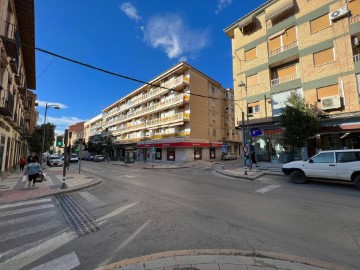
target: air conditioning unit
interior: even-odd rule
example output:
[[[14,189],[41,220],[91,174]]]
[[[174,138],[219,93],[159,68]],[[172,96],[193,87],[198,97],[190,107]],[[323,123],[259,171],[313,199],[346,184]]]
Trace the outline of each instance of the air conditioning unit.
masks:
[[[341,99],[339,95],[333,95],[335,96],[330,96],[322,98],[321,99],[321,105],[323,110],[325,110],[341,108]]]
[[[359,44],[359,39],[356,37],[354,37],[353,42],[354,46],[359,46],[360,42]]]
[[[341,18],[346,15],[349,11],[347,7],[348,6],[343,6],[343,7],[331,13],[330,17],[332,21],[334,21]]]

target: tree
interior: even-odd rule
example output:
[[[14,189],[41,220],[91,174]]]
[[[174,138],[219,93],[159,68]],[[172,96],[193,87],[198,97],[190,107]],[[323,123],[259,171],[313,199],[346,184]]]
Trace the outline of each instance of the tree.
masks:
[[[296,92],[292,92],[288,98],[286,102],[287,103],[286,107],[281,109],[281,125],[286,128],[283,134],[283,140],[285,144],[292,145],[294,151],[294,147],[302,147],[306,145],[308,139],[313,136],[318,132],[319,128],[318,113],[315,108],[306,103],[303,97]]]
[[[43,136],[43,132],[44,124],[40,125],[42,126],[37,126],[35,129],[33,134],[29,141],[29,147],[31,152],[41,153],[39,152],[41,152]],[[46,123],[45,126],[45,133],[44,148],[44,152],[48,151],[54,143],[55,138],[55,128],[56,126],[50,123]]]

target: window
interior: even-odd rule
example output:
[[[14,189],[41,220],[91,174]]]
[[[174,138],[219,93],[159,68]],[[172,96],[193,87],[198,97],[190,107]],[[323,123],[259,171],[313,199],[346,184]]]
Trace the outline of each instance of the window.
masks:
[[[272,107],[272,112],[273,116],[279,116],[282,108],[286,106],[286,102],[292,91],[294,91],[298,93],[299,95],[303,96],[302,88],[297,88],[299,89],[294,89],[278,93],[274,94],[271,95]]]
[[[170,161],[175,161],[175,148],[167,148],[167,160]]]
[[[248,61],[249,61],[257,57],[257,52],[256,48],[257,47],[253,48],[245,52],[245,60]]]
[[[216,129],[213,129],[212,133],[215,138],[216,135]]]
[[[333,62],[335,61],[334,50],[334,48],[330,48],[313,54],[314,62],[314,66],[318,66]]]
[[[194,160],[201,160],[202,158],[202,148],[194,148]]]
[[[156,160],[162,160],[162,149],[160,148],[156,148],[155,157]]]
[[[336,157],[337,163],[344,163],[351,162],[360,161],[360,151],[358,152],[338,152],[336,153]]]
[[[292,26],[292,27],[282,30],[279,32],[272,35],[268,38],[268,44],[269,56],[271,56],[281,52],[292,48],[297,46],[297,33],[296,26]]]
[[[255,102],[253,103],[249,103],[248,106],[248,113],[256,113],[260,112],[260,102]]]
[[[325,14],[325,15],[319,17],[311,21],[310,22],[311,33],[315,33],[324,29],[330,27],[330,21],[329,14]]]
[[[334,161],[334,153],[332,152],[328,152],[330,153],[321,153],[316,156],[313,158],[312,159],[314,163],[333,163]]]
[[[248,76],[246,79],[246,83],[247,87],[249,87],[259,84],[258,78],[258,74],[253,74],[255,75]]]
[[[319,102],[321,100],[321,98],[336,95],[338,95],[338,85],[336,84],[334,85],[327,86],[325,87],[315,89],[317,90],[317,98]]]
[[[215,88],[213,87],[211,87],[212,94],[213,93],[215,92]]]

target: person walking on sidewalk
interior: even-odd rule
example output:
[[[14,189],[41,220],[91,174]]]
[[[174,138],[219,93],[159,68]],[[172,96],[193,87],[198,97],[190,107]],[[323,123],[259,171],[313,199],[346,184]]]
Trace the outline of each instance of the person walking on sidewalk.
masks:
[[[22,157],[19,162],[20,167],[20,171],[23,171],[25,166],[27,162],[25,158],[23,157]]]
[[[258,167],[256,159],[255,152],[252,152],[251,157],[251,163],[256,165],[256,167]]]
[[[35,182],[37,177],[38,177],[40,172],[42,173],[42,169],[40,165],[35,158],[32,158],[31,161],[32,162],[28,164],[25,169],[24,175],[27,174],[28,176],[28,186],[26,187],[30,187],[31,185],[31,181],[33,181],[32,187],[33,186],[35,186]]]

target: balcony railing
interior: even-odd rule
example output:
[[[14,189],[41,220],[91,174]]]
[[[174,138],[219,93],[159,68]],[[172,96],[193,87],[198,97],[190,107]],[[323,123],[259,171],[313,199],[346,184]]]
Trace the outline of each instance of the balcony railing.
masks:
[[[269,57],[270,57],[285,51],[296,47],[298,46],[298,41],[293,41],[295,42],[290,43],[273,50],[268,53]]]
[[[360,14],[357,14],[349,18],[349,24],[352,24],[360,21]]]
[[[0,114],[7,116],[11,116],[13,115],[14,105],[14,98],[10,91],[8,90],[1,90],[0,93]]]
[[[176,133],[155,134],[150,136],[146,136],[146,140],[157,140],[173,138],[177,138],[190,136],[190,132],[178,132]],[[127,138],[121,138],[117,139],[117,142],[137,142],[144,141],[144,137],[142,136],[143,137]]]
[[[281,77],[274,79],[273,78],[270,82],[271,86],[287,82],[293,80],[298,79],[299,77],[297,73],[293,73],[295,74],[291,74],[287,76]]]
[[[360,54],[356,54],[358,55],[354,55],[354,56],[353,59],[354,57],[354,62],[360,62]]]

